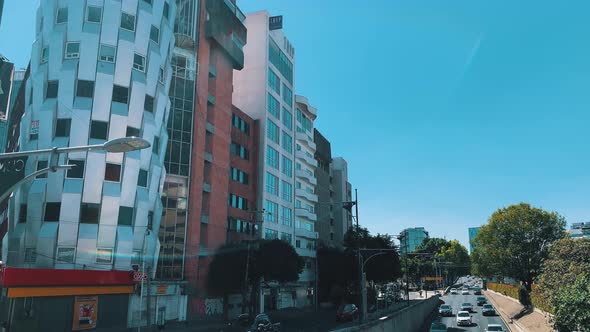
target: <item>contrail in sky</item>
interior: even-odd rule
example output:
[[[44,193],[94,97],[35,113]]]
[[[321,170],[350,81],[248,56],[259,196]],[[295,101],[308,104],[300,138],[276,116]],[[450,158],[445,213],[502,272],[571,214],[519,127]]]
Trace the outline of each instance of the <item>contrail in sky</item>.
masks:
[[[453,94],[454,92],[460,84],[466,74],[469,70],[480,48],[482,41],[484,38],[484,32],[481,32],[477,38],[468,55],[465,61],[461,71],[455,82],[453,90],[451,93]]]

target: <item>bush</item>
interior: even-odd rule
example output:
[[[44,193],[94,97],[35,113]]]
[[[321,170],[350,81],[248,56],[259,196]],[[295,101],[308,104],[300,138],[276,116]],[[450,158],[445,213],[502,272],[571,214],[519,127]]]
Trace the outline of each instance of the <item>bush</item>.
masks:
[[[538,285],[534,284],[532,286],[531,299],[533,306],[543,311],[553,314],[553,309],[550,304],[548,300],[544,297]]]
[[[513,298],[517,300],[519,300],[519,291],[517,286],[512,285],[508,284],[496,283],[491,283],[487,282],[487,288],[494,291]]]

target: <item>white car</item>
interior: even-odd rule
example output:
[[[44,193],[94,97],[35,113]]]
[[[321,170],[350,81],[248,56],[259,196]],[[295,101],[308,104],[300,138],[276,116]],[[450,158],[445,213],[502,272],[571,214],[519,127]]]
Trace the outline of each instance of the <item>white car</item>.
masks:
[[[456,322],[457,326],[471,326],[472,324],[472,318],[469,312],[465,311],[459,311],[457,314],[456,318]]]
[[[470,295],[470,294],[468,290],[464,290],[460,293],[463,295]]]
[[[485,330],[485,332],[505,332],[501,325],[497,324],[489,324]]]
[[[450,290],[450,294],[452,295],[456,295],[458,294],[457,289],[453,288]]]

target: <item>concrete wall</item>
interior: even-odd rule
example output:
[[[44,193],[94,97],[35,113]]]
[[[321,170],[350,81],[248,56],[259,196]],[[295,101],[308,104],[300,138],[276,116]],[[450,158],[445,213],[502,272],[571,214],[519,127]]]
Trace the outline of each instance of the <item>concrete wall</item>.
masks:
[[[439,305],[439,296],[434,296],[426,300],[416,302],[409,307],[396,312],[388,316],[384,319],[371,322],[359,326],[337,330],[337,332],[368,331],[371,332],[383,331],[394,332],[419,332],[425,321],[429,316]]]

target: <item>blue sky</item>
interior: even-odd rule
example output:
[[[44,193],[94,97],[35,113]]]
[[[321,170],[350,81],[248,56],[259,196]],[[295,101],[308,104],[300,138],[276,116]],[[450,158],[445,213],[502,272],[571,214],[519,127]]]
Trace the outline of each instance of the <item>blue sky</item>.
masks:
[[[396,234],[405,227],[424,226],[435,236],[458,239],[467,245],[467,227],[483,224],[496,208],[523,201],[564,215],[569,223],[590,220],[590,156],[588,152],[590,115],[590,22],[586,16],[590,8],[588,1],[556,1],[390,0],[355,1],[351,0],[242,0],[238,3],[245,13],[266,8],[273,15],[284,15],[284,30],[296,49],[296,92],[306,96],[318,109],[317,128],[332,142],[333,154],[348,159],[351,184],[359,190],[360,222],[374,232]],[[26,65],[34,35],[34,11],[36,0],[6,1],[0,32],[0,52],[21,66]]]

